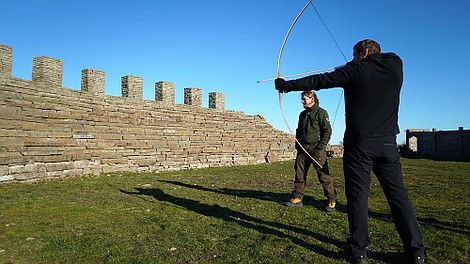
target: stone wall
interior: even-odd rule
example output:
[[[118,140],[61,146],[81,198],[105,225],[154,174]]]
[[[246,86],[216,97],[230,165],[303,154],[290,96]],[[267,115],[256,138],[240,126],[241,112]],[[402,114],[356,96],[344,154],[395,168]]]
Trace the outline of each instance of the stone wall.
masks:
[[[196,168],[256,164],[294,158],[295,152],[292,136],[275,129],[262,117],[257,115],[247,115],[242,112],[225,110],[224,93],[209,92],[209,108],[201,108],[202,91],[198,88],[184,88],[184,104],[175,104],[174,83],[161,81],[155,83],[155,100],[143,100],[143,77],[125,76],[121,78],[122,97],[105,95],[105,72],[93,69],[82,70],[81,90],[62,88],[62,61],[47,57],[33,58],[32,81],[12,77],[12,47],[0,45],[0,182],[29,181],[39,179],[114,172],[124,172],[163,171]]]

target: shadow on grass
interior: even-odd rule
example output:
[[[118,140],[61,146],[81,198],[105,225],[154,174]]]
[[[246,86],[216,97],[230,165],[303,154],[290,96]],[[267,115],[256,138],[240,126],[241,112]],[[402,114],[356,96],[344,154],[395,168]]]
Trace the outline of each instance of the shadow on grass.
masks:
[[[225,195],[229,195],[244,198],[252,198],[266,201],[270,201],[280,203],[284,203],[280,201],[286,201],[291,198],[288,194],[251,190],[227,189],[229,188],[215,189],[208,188],[198,185],[188,184],[176,181],[164,180],[159,180],[157,181],[175,185],[187,188],[216,193]]]
[[[175,185],[187,188],[227,195],[245,198],[249,198],[267,201],[275,202],[281,205],[285,205],[285,202],[292,198],[291,194],[285,193],[265,192],[267,191],[250,190],[230,189],[226,188],[218,189],[212,189],[197,185],[193,185],[175,181],[165,180],[159,180],[157,181]],[[324,212],[324,209],[327,204],[326,200],[317,200],[309,196],[305,196],[303,200],[304,205],[310,205],[319,210]],[[346,206],[338,203],[336,205],[336,211],[346,213]]]
[[[465,235],[470,235],[470,227],[465,225],[458,225],[458,224],[441,221],[434,218],[423,218],[417,217],[417,219],[420,225],[426,225],[431,226],[437,229],[450,231],[451,232],[456,232]],[[390,213],[383,213],[373,212],[369,211],[369,217],[371,217],[379,220],[386,221],[393,223],[393,219]]]
[[[437,229],[441,229],[459,233],[469,236],[470,234],[470,227],[465,225],[458,225],[441,221],[434,218],[418,218],[418,222],[422,224],[429,225]]]
[[[321,242],[334,245],[339,248],[346,248],[347,244],[320,234],[300,228],[276,222],[262,220],[218,205],[212,205],[202,204],[198,201],[172,196],[159,189],[155,189],[135,188],[136,192],[120,191],[129,195],[145,195],[155,198],[156,200],[169,202],[200,214],[206,216],[219,218],[228,222],[234,222],[244,227],[252,229],[265,234],[275,235],[281,238],[288,238],[295,244],[303,247],[316,253],[332,259],[342,259],[341,253],[330,251],[320,247],[312,245],[297,237],[285,233],[277,229],[292,231],[296,233],[310,236]],[[281,205],[290,198],[290,194],[260,191],[256,190],[244,190],[224,188],[220,189],[213,189],[197,185],[188,184],[176,181],[164,180],[158,180],[158,181],[183,187],[198,190],[239,197],[256,199],[267,201],[275,202]],[[369,251],[368,254],[369,259],[389,264],[400,264],[406,262],[404,253],[396,252],[379,252]],[[417,218],[421,224],[427,224],[442,229],[447,229],[451,231],[458,229],[462,232],[468,234],[468,227],[455,225],[447,223],[431,218]],[[310,205],[322,211],[325,205],[325,201],[321,200],[317,200],[311,197],[304,197],[304,205]],[[381,213],[369,211],[369,217],[377,219],[382,221],[393,222],[391,215],[386,213]],[[337,204],[337,212],[346,213],[346,205]]]
[[[328,237],[308,230],[276,222],[262,220],[228,208],[217,205],[213,205],[203,204],[198,201],[177,197],[167,194],[160,189],[152,188],[148,189],[144,188],[135,188],[136,192],[131,192],[123,190],[119,190],[123,193],[130,195],[144,195],[149,196],[160,201],[165,201],[205,216],[218,218],[228,222],[234,222],[241,226],[252,229],[264,234],[273,235],[283,238],[288,238],[295,244],[303,247],[316,253],[332,259],[340,259],[341,257],[338,253],[316,246],[312,245],[297,237],[286,233],[280,230],[286,230],[304,235],[310,236],[324,243],[332,244],[338,247],[346,245],[336,240]],[[204,187],[190,186],[194,188],[206,189]]]
[[[223,188],[221,189],[213,189],[197,185],[182,183],[182,182],[166,180],[158,180],[158,181],[187,188],[216,193],[226,195],[230,195],[238,197],[258,199],[261,200],[275,202],[283,205],[291,197],[290,194],[269,192],[254,190],[244,190]],[[260,224],[264,224],[273,227],[280,228],[303,234],[309,235],[322,242],[332,244],[340,247],[345,248],[347,244],[307,230],[294,227],[275,222],[268,222],[248,216],[242,213],[233,211],[224,207],[224,210],[228,210],[233,214],[228,216],[229,220],[223,217],[219,217],[227,221],[233,221],[233,217],[243,219],[238,215],[242,215],[244,219]],[[280,237],[288,237],[294,243],[314,251],[327,257],[337,259],[341,259],[340,253],[336,253],[312,246],[301,240],[276,230],[271,233],[269,228],[259,228],[253,225],[249,226],[243,223],[237,222],[241,225],[252,228],[261,232],[277,235]],[[368,258],[390,264],[400,264],[406,262],[404,253],[396,252],[378,252],[368,251]],[[304,205],[310,205],[321,211],[325,209],[325,200],[317,200],[307,195],[304,199]],[[393,222],[391,214],[369,211],[369,217],[388,222]],[[446,223],[438,222],[434,219],[425,218],[427,219],[418,219],[420,223],[436,226],[440,226],[443,230]],[[347,213],[346,205],[337,203],[336,208],[336,212]],[[163,200],[151,194],[147,194],[159,200]],[[136,189],[139,190],[156,190],[163,192],[157,189]],[[202,205],[210,207],[213,207],[208,205]],[[217,215],[208,215],[212,217]],[[191,210],[190,208],[183,206]],[[456,230],[448,229],[452,231]],[[188,200],[194,202],[196,201]]]

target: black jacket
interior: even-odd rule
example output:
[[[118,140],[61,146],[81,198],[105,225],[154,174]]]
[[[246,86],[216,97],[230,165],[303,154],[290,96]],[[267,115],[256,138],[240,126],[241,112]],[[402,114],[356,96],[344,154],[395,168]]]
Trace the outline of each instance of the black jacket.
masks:
[[[299,79],[286,82],[286,91],[318,90],[336,87],[343,87],[345,96],[346,129],[345,134],[345,141],[356,139],[387,136],[399,134],[398,119],[399,97],[403,80],[402,61],[395,53],[383,53],[381,54],[372,54],[363,59],[359,64],[349,63],[345,66],[337,69],[333,72],[309,76]]]
[[[315,104],[313,107],[307,108],[299,114],[299,118],[298,125],[296,131],[296,138],[309,153],[316,149],[325,150],[326,146],[331,138],[332,131],[327,111]],[[302,149],[296,144],[297,151],[300,151]]]

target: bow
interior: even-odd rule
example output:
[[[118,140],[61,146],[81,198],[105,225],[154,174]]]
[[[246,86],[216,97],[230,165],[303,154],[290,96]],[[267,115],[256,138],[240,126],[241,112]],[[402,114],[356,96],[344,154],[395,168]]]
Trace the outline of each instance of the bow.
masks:
[[[280,64],[283,51],[288,38],[295,24],[300,17],[304,12],[311,2],[311,0],[309,0],[297,15],[291,24],[285,36],[279,52],[277,63],[277,78],[281,78]],[[279,105],[281,114],[286,125],[290,133],[293,134],[293,133],[289,125],[284,113],[282,105],[282,98],[283,94],[281,91],[278,93]],[[321,164],[310,155],[300,143],[294,133],[294,137],[295,141],[301,148],[311,159],[318,166],[322,169],[323,168],[322,164]]]
[[[285,36],[279,52],[277,63],[277,78],[282,78],[281,72],[280,67],[281,69],[281,59],[284,48],[288,38],[293,28],[297,21],[307,8],[310,4],[313,7],[316,13],[323,25],[326,29],[333,41],[347,63],[347,59],[333,36],[315,6],[313,5],[312,0],[309,0],[297,15],[291,24]],[[290,133],[293,134],[293,133],[288,123],[283,110],[282,105],[282,99],[283,93],[279,92],[278,96],[279,100],[279,105],[281,114],[286,125]],[[294,138],[296,142],[307,155],[321,168],[323,168],[321,164],[317,161],[307,152],[294,135]],[[341,100],[343,93],[342,91],[338,104],[333,122],[334,125]],[[318,73],[322,71],[328,71],[333,69],[327,69],[325,70],[320,70],[306,73],[308,74],[313,73]],[[297,76],[297,75],[284,76],[286,77]],[[260,82],[267,80],[257,81]]]

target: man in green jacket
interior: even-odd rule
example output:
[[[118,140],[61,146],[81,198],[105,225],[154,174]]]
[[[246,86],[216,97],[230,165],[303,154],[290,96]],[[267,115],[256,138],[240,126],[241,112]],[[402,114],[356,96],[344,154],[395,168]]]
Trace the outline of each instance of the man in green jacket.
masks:
[[[328,212],[335,212],[336,196],[328,166],[326,153],[325,149],[331,137],[332,131],[327,111],[319,106],[319,101],[316,94],[312,91],[304,91],[301,95],[301,101],[305,110],[300,113],[299,118],[298,126],[296,130],[296,136],[298,143],[296,143],[297,155],[294,166],[295,172],[293,198],[285,204],[291,207],[300,207],[303,205],[302,200],[305,192],[308,170],[311,165],[313,165],[317,173],[320,182],[323,188],[324,194],[328,200],[328,204],[325,209]],[[299,142],[303,146],[299,147]]]

